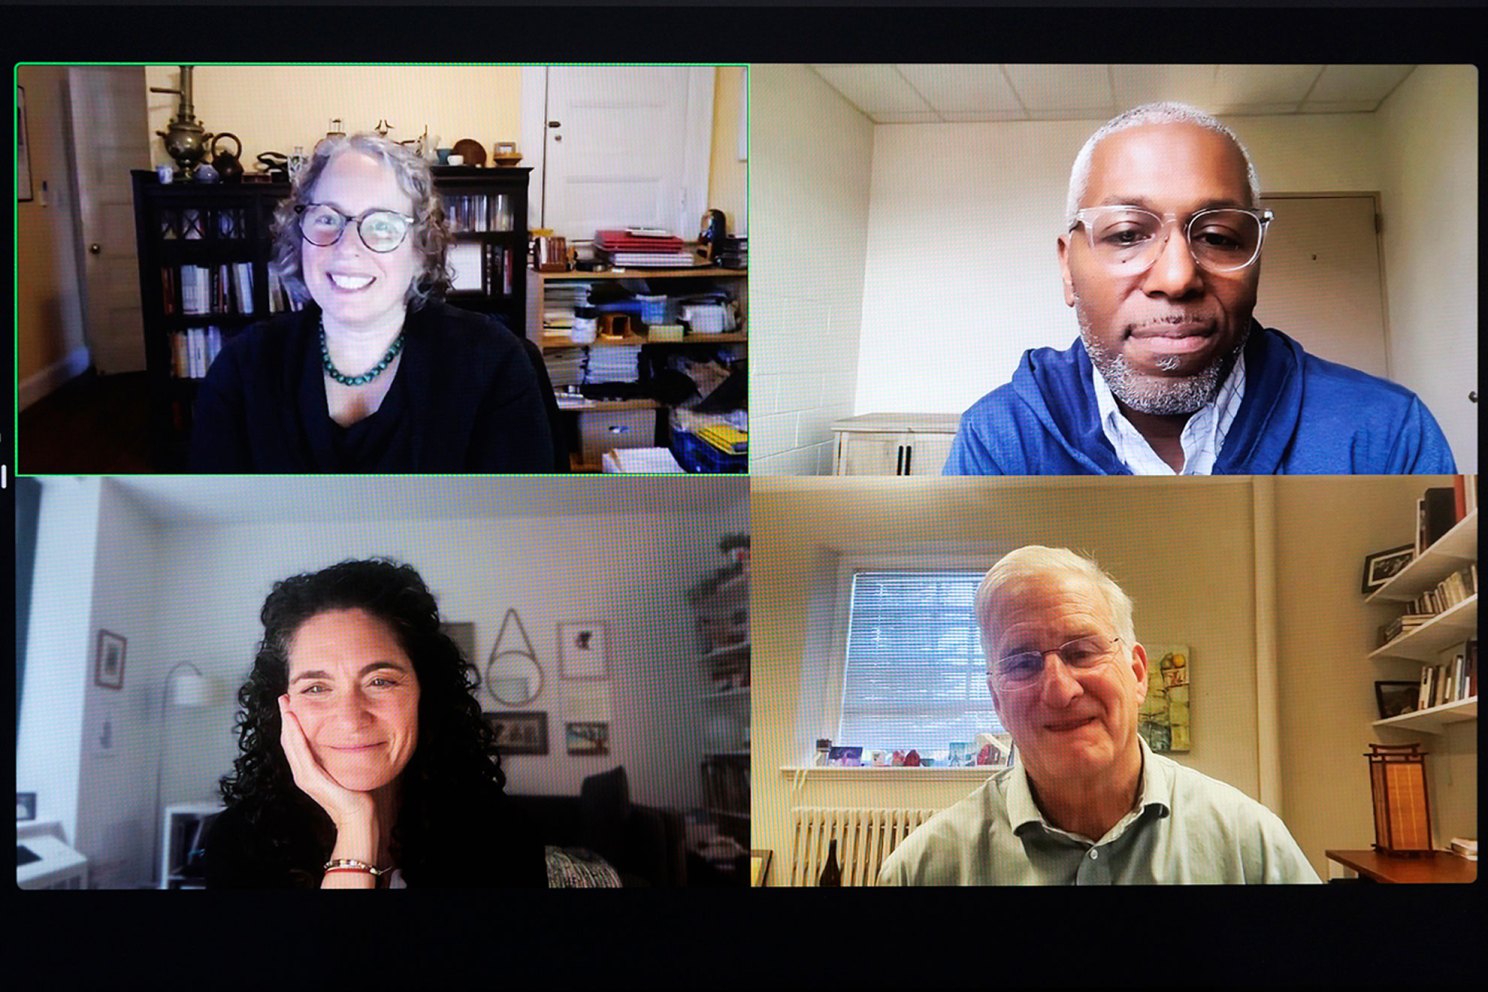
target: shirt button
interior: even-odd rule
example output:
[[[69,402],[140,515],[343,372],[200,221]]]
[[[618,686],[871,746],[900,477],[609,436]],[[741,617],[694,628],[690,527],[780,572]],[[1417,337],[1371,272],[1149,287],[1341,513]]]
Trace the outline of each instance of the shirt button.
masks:
[[[1091,860],[1098,860],[1098,851],[1093,848],[1090,851],[1090,856]]]

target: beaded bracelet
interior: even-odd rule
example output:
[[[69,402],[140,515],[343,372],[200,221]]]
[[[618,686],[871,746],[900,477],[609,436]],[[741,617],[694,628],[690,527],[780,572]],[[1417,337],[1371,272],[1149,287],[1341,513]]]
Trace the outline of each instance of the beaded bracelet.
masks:
[[[379,868],[366,862],[355,859],[334,859],[324,864],[324,871],[328,873],[335,871],[357,871],[370,874],[375,878],[390,872],[392,868]]]

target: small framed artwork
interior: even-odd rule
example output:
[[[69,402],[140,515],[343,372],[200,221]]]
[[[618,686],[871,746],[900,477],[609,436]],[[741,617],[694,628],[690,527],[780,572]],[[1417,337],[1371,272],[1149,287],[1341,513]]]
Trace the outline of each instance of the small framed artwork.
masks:
[[[1374,686],[1380,719],[1387,719],[1414,711],[1417,707],[1420,689],[1420,681],[1375,681]]]
[[[567,754],[572,755],[588,756],[608,754],[609,723],[597,722],[566,723],[566,732]]]
[[[123,684],[127,639],[121,636],[100,628],[98,635],[95,664],[94,683],[99,686],[112,689],[122,689]]]
[[[547,711],[508,711],[484,713],[484,717],[496,735],[496,742],[503,755],[529,754],[534,755],[546,755],[549,751],[547,733]]]
[[[561,677],[565,679],[601,679],[607,677],[607,625],[603,622],[569,622],[558,624],[558,640]]]
[[[35,792],[17,792],[16,797],[16,818],[18,822],[36,820],[37,797]]]
[[[1361,593],[1368,595],[1384,585],[1402,570],[1413,560],[1415,552],[1413,545],[1406,545],[1367,555],[1364,562]]]

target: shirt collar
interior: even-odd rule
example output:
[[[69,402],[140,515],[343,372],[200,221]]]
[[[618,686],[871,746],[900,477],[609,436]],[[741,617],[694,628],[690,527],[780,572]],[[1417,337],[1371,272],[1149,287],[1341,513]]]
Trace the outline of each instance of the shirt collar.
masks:
[[[1132,811],[1112,829],[1117,832],[1137,817],[1151,809],[1156,817],[1164,817],[1170,814],[1171,808],[1167,798],[1172,794],[1171,769],[1163,763],[1156,761],[1145,739],[1138,735],[1138,741],[1142,759],[1138,796]],[[1031,791],[1025,767],[1020,757],[1015,763],[1007,780],[1006,807],[1013,833],[1018,834],[1031,825],[1047,831],[1073,836],[1048,822],[1038,808]]]
[[[1181,473],[1175,473],[1155,452],[1147,440],[1121,413],[1115,397],[1099,369],[1091,364],[1091,377],[1102,431],[1115,450],[1117,457],[1136,475],[1210,475],[1219,452],[1243,400],[1246,382],[1244,347],[1237,351],[1231,370],[1213,398],[1190,417],[1179,438],[1186,461]]]

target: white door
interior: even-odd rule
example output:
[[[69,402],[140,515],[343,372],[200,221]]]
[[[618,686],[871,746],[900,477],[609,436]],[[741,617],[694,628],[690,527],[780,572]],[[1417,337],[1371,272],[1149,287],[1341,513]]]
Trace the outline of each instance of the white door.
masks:
[[[106,373],[144,370],[145,359],[130,169],[150,169],[144,67],[73,67],[68,70],[70,126],[67,130],[76,204],[79,289],[85,337],[95,368]]]
[[[534,223],[570,240],[590,240],[599,229],[639,226],[658,227],[689,240],[694,239],[706,201],[711,148],[714,69],[710,67],[629,67],[549,67],[524,74],[524,89],[533,83],[544,86],[541,173],[534,171]]]
[[[1273,327],[1298,340],[1309,353],[1382,377],[1389,378],[1380,246],[1375,223],[1375,198],[1369,195],[1344,196],[1279,196],[1261,201],[1276,214],[1266,236],[1255,316],[1264,326]]]

